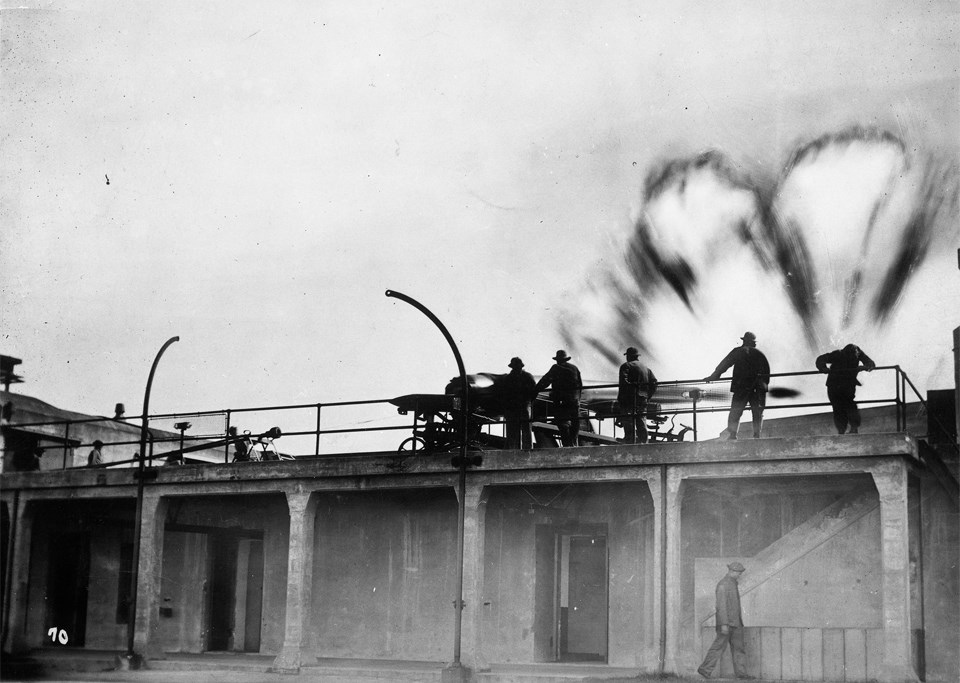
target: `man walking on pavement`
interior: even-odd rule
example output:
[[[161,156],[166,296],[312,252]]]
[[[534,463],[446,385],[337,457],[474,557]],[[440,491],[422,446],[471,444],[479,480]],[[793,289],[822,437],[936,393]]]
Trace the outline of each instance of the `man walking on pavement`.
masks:
[[[770,366],[764,354],[756,348],[756,335],[748,331],[741,337],[742,345],[733,349],[704,381],[716,381],[728,368],[733,367],[732,379],[730,389],[733,394],[728,420],[729,440],[737,440],[740,419],[748,402],[751,407],[753,422],[753,438],[760,438],[761,434],[763,414],[770,373]]]
[[[710,678],[716,667],[728,643],[730,644],[735,676],[739,679],[755,679],[746,673],[746,659],[738,580],[745,570],[744,566],[738,562],[727,564],[728,572],[718,583],[716,589],[716,636],[702,663],[698,669],[698,673],[705,678]]]
[[[617,400],[621,414],[620,419],[624,429],[624,442],[629,444],[648,443],[648,434],[645,419],[648,401],[657,389],[658,381],[653,372],[639,360],[639,350],[635,347],[628,347],[625,353],[626,361],[620,366],[618,396]]]
[[[503,377],[499,384],[502,391],[507,448],[528,450],[532,447],[531,404],[536,395],[536,382],[531,374],[523,370],[524,362],[518,357],[513,357],[509,364],[511,372]]]
[[[562,446],[577,446],[579,430],[579,411],[580,397],[583,385],[579,369],[568,361],[572,358],[563,350],[558,350],[554,358],[556,362],[536,385],[535,390],[539,392],[551,386],[550,396],[561,440]]]

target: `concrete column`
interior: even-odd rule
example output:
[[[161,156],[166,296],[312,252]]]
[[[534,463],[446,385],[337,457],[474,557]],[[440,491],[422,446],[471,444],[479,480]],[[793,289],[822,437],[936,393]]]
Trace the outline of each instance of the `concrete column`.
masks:
[[[289,530],[285,624],[285,632],[282,650],[273,663],[273,670],[288,673],[297,673],[303,664],[310,663],[314,656],[310,651],[309,644],[314,536],[317,498],[308,491],[297,490],[286,494],[290,517]]]
[[[162,646],[157,640],[156,635],[159,629],[159,612],[163,561],[164,529],[167,511],[167,499],[159,496],[146,494],[143,500],[141,523],[141,539],[139,563],[134,638],[134,651],[148,659],[163,657]]]
[[[681,492],[682,478],[680,468],[673,467],[667,469],[666,500],[661,502],[661,506],[666,517],[666,609],[666,637],[664,671],[679,674],[688,671],[690,667],[685,663],[682,648],[681,620],[682,616],[681,551]]]
[[[646,478],[652,500],[654,515],[654,551],[652,564],[654,573],[653,580],[653,627],[652,631],[655,635],[654,650],[655,657],[644,657],[641,669],[651,671],[659,671],[661,667],[661,639],[665,646],[668,641],[663,617],[664,595],[664,576],[670,577],[669,568],[664,571],[664,562],[666,558],[663,551],[664,541],[664,522],[665,504],[663,492],[668,489],[666,480],[661,476]],[[643,652],[648,653],[649,649],[644,647]],[[662,666],[665,670],[665,660]]]
[[[890,682],[917,681],[918,677],[912,666],[911,647],[908,497],[908,475],[906,463],[897,460],[870,469],[879,494],[881,522],[881,546],[883,603],[882,607],[883,623],[884,662],[881,680]]]
[[[461,664],[475,672],[489,667],[483,654],[482,639],[482,619],[485,607],[483,603],[484,565],[485,517],[488,492],[485,486],[468,481],[466,486],[464,528],[464,565],[463,592],[464,608],[461,629]]]
[[[7,579],[10,583],[10,604],[7,614],[7,621],[3,629],[3,651],[15,654],[25,653],[34,645],[28,637],[26,625],[29,608],[29,581],[32,532],[35,518],[34,505],[21,499],[18,503],[15,520],[13,506],[10,507],[11,523],[11,530],[14,535],[14,542],[9,550],[13,555],[11,563],[11,572]]]

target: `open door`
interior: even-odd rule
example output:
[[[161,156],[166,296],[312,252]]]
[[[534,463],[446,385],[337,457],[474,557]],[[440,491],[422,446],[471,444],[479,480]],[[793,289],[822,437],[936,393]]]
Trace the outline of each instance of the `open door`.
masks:
[[[607,549],[605,536],[562,535],[560,559],[558,568],[560,592],[560,661],[607,661],[608,604],[607,599]]]
[[[560,526],[538,525],[536,532],[536,555],[534,637],[534,656],[536,661],[553,661],[566,662],[583,661],[606,662],[608,655],[608,566],[606,530],[604,525],[570,525]]]
[[[232,535],[211,534],[209,540],[208,586],[206,615],[208,620],[206,651],[225,651],[234,649],[234,611],[236,599],[236,579],[238,552],[238,538]]]
[[[246,539],[240,541],[237,580],[236,632],[240,633],[242,624],[242,641],[237,643],[235,649],[253,653],[260,652],[263,594],[263,541],[259,539]]]

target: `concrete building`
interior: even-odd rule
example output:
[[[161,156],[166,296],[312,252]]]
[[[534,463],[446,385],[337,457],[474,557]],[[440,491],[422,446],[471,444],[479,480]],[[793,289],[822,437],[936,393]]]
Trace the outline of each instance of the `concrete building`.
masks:
[[[151,666],[185,653],[258,653],[277,671],[379,661],[418,666],[417,681],[455,677],[486,681],[545,679],[559,670],[596,678],[665,672],[692,676],[713,637],[713,590],[727,563],[737,560],[748,568],[741,581],[750,673],[768,680],[956,681],[960,675],[956,433],[937,443],[924,424],[889,425],[879,433],[839,436],[809,427],[816,417],[771,425],[772,438],[734,442],[710,441],[486,452],[465,477],[461,668],[452,672],[458,556],[458,473],[447,454],[406,457],[380,452],[267,463],[199,464],[161,468],[144,487],[136,601],[135,648]],[[80,469],[3,473],[3,648],[8,654],[54,648],[124,652],[137,497],[135,469]]]

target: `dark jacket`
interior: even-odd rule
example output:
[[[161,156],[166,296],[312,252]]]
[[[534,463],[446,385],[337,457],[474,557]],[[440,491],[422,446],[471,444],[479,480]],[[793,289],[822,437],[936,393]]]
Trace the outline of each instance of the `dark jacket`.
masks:
[[[536,385],[535,390],[538,392],[551,386],[551,396],[579,399],[583,384],[580,373],[577,367],[568,362],[555,363]]]
[[[619,379],[618,402],[627,405],[633,404],[639,396],[652,397],[658,386],[658,380],[652,371],[638,360],[631,360],[621,364],[619,372]]]
[[[496,385],[505,409],[512,409],[523,408],[535,398],[537,393],[535,380],[531,374],[521,369],[515,369],[500,378]]]
[[[743,627],[739,592],[737,580],[728,575],[722,578],[716,586],[716,626]]]
[[[732,366],[733,370],[730,390],[734,393],[756,390],[766,392],[768,387],[770,371],[770,366],[764,354],[757,349],[752,347],[741,346],[733,349],[720,363],[707,379],[712,381],[719,379],[722,374]]]
[[[816,367],[821,372],[828,372],[826,386],[839,388],[852,389],[860,385],[857,375],[861,369],[872,370],[877,366],[860,348],[854,346],[852,350],[835,350],[819,356],[816,360]],[[859,366],[862,360],[863,366]]]

